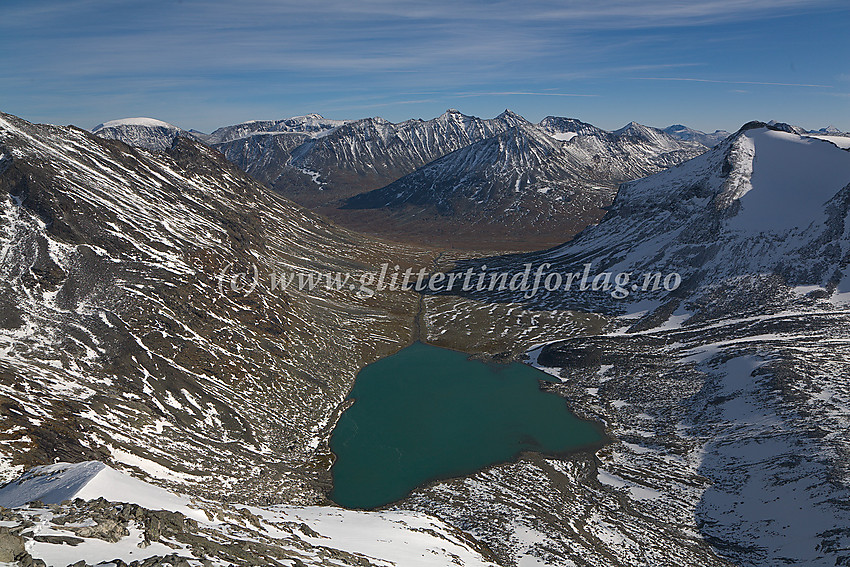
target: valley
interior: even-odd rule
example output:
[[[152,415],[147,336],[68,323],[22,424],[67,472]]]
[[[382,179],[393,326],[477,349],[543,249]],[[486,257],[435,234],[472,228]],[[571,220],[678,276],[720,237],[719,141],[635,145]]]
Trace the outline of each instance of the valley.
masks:
[[[6,114],[0,116],[0,172],[3,293],[0,302],[0,375],[3,475],[9,481],[36,465],[98,461],[143,481],[202,501],[217,510],[186,532],[238,543],[238,505],[251,506],[250,541],[262,540],[283,564],[356,564],[362,558],[318,549],[347,540],[344,533],[325,539],[295,527],[300,513],[318,534],[331,528],[334,513],[366,522],[392,516],[415,527],[422,517],[471,565],[691,565],[840,564],[848,560],[847,400],[847,353],[850,151],[782,124],[749,123],[714,147],[621,185],[602,219],[554,248],[510,254],[480,245],[475,252],[366,236],[338,226],[252,179],[201,138],[157,130],[171,139],[165,150],[138,148],[72,127],[37,125]],[[473,472],[422,484],[374,515],[334,507],[332,434],[347,410],[358,371],[388,361],[415,342],[466,353],[490,365],[522,361],[550,375],[531,389],[582,419],[602,424],[607,443],[588,452],[531,451],[465,469]],[[456,292],[384,291],[366,299],[344,289],[274,290],[260,277],[251,293],[220,287],[222,273],[293,272],[365,274],[388,262],[417,270],[461,272],[471,267],[517,273],[527,262],[573,273],[590,261],[598,271],[679,273],[684,284],[673,292],[648,290],[618,301],[603,291],[542,292],[530,298],[506,289]],[[568,151],[508,114],[493,122],[456,121],[466,133],[504,128],[407,174],[430,180],[484,154],[491,165],[516,141],[539,157]],[[310,147],[333,148],[328,129],[348,127],[317,118],[262,126],[309,138]],[[579,148],[589,125],[552,121],[544,125]],[[13,528],[48,513],[36,505],[8,516]],[[80,514],[82,504],[55,502],[54,514]],[[632,124],[612,137],[632,139],[651,134]],[[287,551],[274,551],[270,537],[287,541]],[[187,553],[195,553],[186,536],[175,535]],[[458,364],[482,364],[455,352]],[[376,135],[392,126],[370,124]]]
[[[7,0],[0,7],[0,567],[850,567],[850,74],[847,56],[848,0],[572,1],[202,1]]]
[[[256,121],[219,128],[209,135],[186,131],[166,123],[145,118],[108,122],[94,129],[98,136],[117,139],[151,150],[163,150],[178,136],[193,137],[217,149],[239,168],[287,198],[355,231],[410,244],[468,251],[536,250],[560,244],[602,218],[620,183],[654,173],[701,154],[729,133],[704,134],[690,129],[662,130],[632,123],[611,133],[579,120],[548,116],[536,125],[508,109],[492,119],[483,119],[451,109],[431,120],[414,119],[393,123],[379,117],[354,120],[329,120],[315,114],[280,120]]]

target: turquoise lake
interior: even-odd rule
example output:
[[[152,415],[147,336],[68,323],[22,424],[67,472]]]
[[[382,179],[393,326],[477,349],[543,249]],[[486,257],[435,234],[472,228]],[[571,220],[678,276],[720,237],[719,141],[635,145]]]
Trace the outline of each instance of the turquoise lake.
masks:
[[[350,395],[355,401],[342,415],[331,437],[330,446],[336,457],[332,470],[334,486],[330,498],[338,504],[350,508],[372,509],[401,499],[414,489],[433,480],[465,475],[490,465],[510,461],[524,451],[558,454],[596,445],[604,439],[601,430],[596,424],[580,419],[570,412],[563,397],[540,391],[539,380],[553,381],[549,375],[521,363],[498,365],[468,359],[467,354],[416,343],[361,370]]]

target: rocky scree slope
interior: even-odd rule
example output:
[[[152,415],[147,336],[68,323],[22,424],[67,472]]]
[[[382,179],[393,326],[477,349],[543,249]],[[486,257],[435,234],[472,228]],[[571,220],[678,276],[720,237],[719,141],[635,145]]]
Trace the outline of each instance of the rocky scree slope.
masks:
[[[64,461],[101,460],[218,500],[319,502],[328,485],[329,452],[325,444],[335,416],[359,368],[409,342],[418,300],[411,294],[398,293],[369,299],[321,286],[312,291],[270,289],[269,272],[360,272],[391,260],[429,266],[430,258],[411,249],[378,243],[336,227],[281,198],[235,168],[217,152],[188,138],[178,136],[165,152],[151,153],[74,128],[32,124],[4,113],[0,117],[0,387],[3,473],[7,478],[29,465]],[[255,265],[259,278],[254,293],[232,292],[218,277],[222,271],[251,273]]]

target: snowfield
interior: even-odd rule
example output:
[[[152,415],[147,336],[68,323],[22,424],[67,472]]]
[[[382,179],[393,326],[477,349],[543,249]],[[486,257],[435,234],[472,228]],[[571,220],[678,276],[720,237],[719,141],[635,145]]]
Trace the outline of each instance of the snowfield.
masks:
[[[43,559],[49,567],[63,567],[81,560],[94,564],[120,559],[127,562],[174,554],[197,563],[205,558],[214,565],[229,565],[224,556],[217,558],[193,549],[189,544],[168,538],[158,541],[147,541],[144,526],[128,525],[127,534],[116,541],[95,537],[80,537],[83,531],[63,528],[93,527],[97,519],[88,519],[80,525],[58,522],[57,518],[79,504],[71,501],[77,498],[90,501],[102,498],[113,503],[102,505],[119,509],[129,502],[151,511],[175,512],[194,520],[206,538],[238,541],[240,536],[250,539],[264,538],[275,543],[281,550],[298,556],[304,565],[348,565],[345,556],[331,562],[319,551],[326,548],[340,551],[379,566],[435,567],[442,566],[496,567],[483,557],[470,537],[434,518],[416,512],[362,512],[319,506],[304,507],[278,506],[263,508],[232,505],[225,509],[213,503],[178,496],[117,471],[99,462],[91,461],[73,464],[62,463],[34,468],[0,489],[0,506],[12,509],[35,525],[20,530],[32,559]],[[3,527],[17,528],[13,521],[4,520]],[[279,565],[294,565],[293,560],[282,559]]]

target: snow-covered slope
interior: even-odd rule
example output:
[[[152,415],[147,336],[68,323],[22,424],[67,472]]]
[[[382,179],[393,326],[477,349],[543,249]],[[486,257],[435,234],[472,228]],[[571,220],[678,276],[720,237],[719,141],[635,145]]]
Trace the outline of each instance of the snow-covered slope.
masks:
[[[823,140],[828,141],[834,144],[840,148],[845,150],[850,149],[850,135],[842,134],[810,134],[809,137]]]
[[[273,271],[352,272],[373,268],[372,257],[419,263],[420,253],[366,239],[333,226],[262,187],[206,146],[181,136],[163,153],[146,152],[75,129],[34,124],[0,113],[0,275],[0,384],[3,463],[16,467],[65,460],[95,460],[123,464],[164,483],[213,496],[248,490],[239,497],[248,503],[262,494],[279,502],[311,502],[319,499],[330,475],[317,463],[327,459],[328,424],[361,365],[406,343],[418,299],[411,293],[367,300],[347,291],[319,288],[312,291],[272,290],[267,276]],[[254,270],[259,274],[254,294],[227,294],[222,270]]]
[[[847,213],[845,200],[850,177],[850,153],[828,142],[752,123],[708,153],[682,165],[623,186],[603,225],[590,229],[575,242],[548,253],[549,258],[568,258],[592,249],[604,268],[619,271],[650,269],[679,272],[687,281],[721,284],[730,278],[776,273],[782,276],[788,285],[829,285],[850,258],[850,248],[842,221]]]
[[[120,559],[125,562],[145,560],[147,566],[174,554],[186,561],[205,560],[204,565],[257,565],[257,561],[269,561],[273,565],[357,565],[429,567],[445,566],[492,567],[496,564],[484,557],[489,552],[472,538],[435,518],[413,512],[359,512],[327,507],[302,507],[280,506],[260,508],[189,500],[143,482],[94,461],[73,464],[61,463],[35,468],[0,489],[0,506],[16,509],[0,511],[2,526],[20,534],[31,559],[42,559],[48,567],[63,567],[81,560],[90,565]],[[43,503],[26,506],[34,500]],[[198,545],[213,540],[216,544]],[[89,502],[72,502],[78,498]]]
[[[644,273],[680,273],[684,282],[674,293],[633,293],[623,300],[611,300],[608,290],[541,293],[530,299],[509,291],[468,293],[454,305],[502,303],[514,313],[560,313],[578,309],[614,314],[605,333],[579,335],[530,350],[530,362],[563,380],[555,388],[579,414],[602,420],[614,441],[592,459],[524,461],[418,491],[412,498],[420,510],[447,510],[444,519],[483,518],[476,526],[486,543],[506,555],[523,548],[543,561],[549,552],[586,565],[797,565],[829,567],[849,562],[850,442],[845,434],[850,423],[850,284],[850,153],[831,143],[788,131],[784,126],[750,123],[706,154],[655,175],[623,185],[607,216],[569,243],[541,253],[460,262],[455,270],[521,271],[527,262],[536,267],[548,262],[546,273],[578,273],[590,262],[591,274]],[[521,510],[558,507],[576,521],[563,522],[527,517]],[[456,510],[447,503],[464,498],[472,509]],[[552,324],[549,336],[556,337],[561,329]]]
[[[781,278],[785,287],[820,286],[833,292],[850,257],[849,236],[844,221],[848,206],[845,201],[850,181],[850,153],[827,141],[791,133],[759,123],[750,123],[712,150],[679,166],[622,185],[603,222],[587,229],[572,242],[534,256],[535,260],[554,262],[565,268],[593,260],[596,271],[641,273],[646,272],[679,273],[689,294],[704,293],[743,277],[752,278],[773,275]],[[537,299],[555,305],[601,301],[595,307],[601,309],[606,300],[585,294],[559,293]],[[616,311],[637,300],[637,294],[624,301],[608,302]]]
[[[174,125],[156,119],[140,117],[114,120],[100,124],[92,129],[92,133],[106,139],[116,139],[133,146],[153,151],[163,151],[171,147],[174,140],[177,136],[190,136],[191,134]]]
[[[15,508],[36,500],[48,504],[58,504],[64,501],[79,498],[86,500],[101,498],[112,501],[132,503],[153,510],[166,510],[177,511],[198,518],[204,517],[196,511],[191,511],[188,498],[179,496],[118,471],[98,461],[87,461],[73,464],[61,463],[36,467],[26,472],[20,477],[0,488],[0,507]]]

